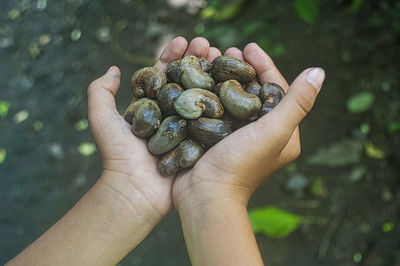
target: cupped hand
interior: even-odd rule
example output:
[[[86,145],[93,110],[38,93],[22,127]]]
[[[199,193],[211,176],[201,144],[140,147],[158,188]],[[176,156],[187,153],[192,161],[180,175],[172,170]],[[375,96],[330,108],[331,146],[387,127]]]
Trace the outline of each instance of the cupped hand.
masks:
[[[250,43],[245,48],[243,52],[236,48],[230,48],[224,53],[245,61],[252,65],[256,70],[260,83],[273,82],[282,86],[287,94],[279,104],[269,113],[259,119],[236,131],[222,140],[205,153],[192,169],[177,176],[173,186],[173,197],[176,209],[193,209],[196,205],[207,204],[214,200],[230,199],[246,204],[253,192],[274,172],[283,167],[298,157],[300,153],[300,143],[298,125],[311,109],[316,99],[325,77],[324,71],[320,68],[312,68],[304,70],[294,81],[290,87],[278,70],[269,56],[256,43]]]
[[[159,173],[157,167],[157,158],[148,151],[146,140],[134,136],[131,131],[131,127],[123,118],[116,108],[115,97],[120,85],[120,70],[114,65],[101,77],[90,84],[87,90],[90,128],[101,155],[103,172],[99,183],[117,198],[123,200],[128,207],[133,205],[133,209],[143,209],[148,206],[163,216],[173,207],[171,194],[173,179],[162,177]],[[194,38],[189,45],[183,37],[177,37],[168,44],[155,66],[166,72],[168,63],[185,55],[206,55],[215,56],[216,48],[210,47],[208,41],[203,38]]]

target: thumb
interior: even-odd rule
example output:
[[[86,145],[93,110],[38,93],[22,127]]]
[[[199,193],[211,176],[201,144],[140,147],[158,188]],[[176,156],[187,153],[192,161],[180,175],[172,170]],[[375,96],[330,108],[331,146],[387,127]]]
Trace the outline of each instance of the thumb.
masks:
[[[279,143],[286,144],[295,129],[302,120],[311,110],[324,81],[325,77],[325,71],[321,68],[315,67],[317,68],[310,68],[303,71],[294,81],[289,88],[286,95],[278,105],[268,114],[259,119],[260,123],[266,125],[273,125],[275,137],[281,140]]]
[[[97,129],[104,128],[106,121],[110,121],[112,117],[119,114],[116,108],[115,98],[114,97],[119,88],[121,75],[120,71],[117,66],[112,66],[104,75],[92,82],[89,86],[87,90],[88,102],[88,113],[90,125],[94,134],[96,139]]]

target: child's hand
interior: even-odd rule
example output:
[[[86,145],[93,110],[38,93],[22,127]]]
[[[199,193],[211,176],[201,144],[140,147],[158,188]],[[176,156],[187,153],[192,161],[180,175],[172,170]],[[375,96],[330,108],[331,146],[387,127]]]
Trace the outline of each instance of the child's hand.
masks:
[[[91,83],[88,89],[89,121],[92,133],[100,152],[102,159],[103,172],[99,183],[103,185],[106,189],[113,192],[117,199],[122,199],[128,207],[132,204],[137,207],[140,203],[142,209],[148,207],[157,213],[158,220],[170,210],[173,205],[171,193],[173,179],[162,177],[159,173],[157,167],[157,158],[148,151],[146,140],[138,138],[132,134],[130,126],[117,111],[114,97],[120,85],[120,70],[114,66],[103,76]],[[185,55],[209,55],[215,57],[221,54],[216,48],[210,47],[208,41],[203,38],[196,38],[188,45],[184,38],[178,37],[171,41],[166,48],[155,66],[166,72],[168,63]]]
[[[223,199],[233,199],[246,205],[250,196],[265,180],[271,174],[289,163],[300,155],[300,145],[298,125],[311,109],[320,89],[325,76],[324,70],[317,68],[307,69],[299,75],[290,87],[278,70],[271,59],[257,44],[251,43],[246,46],[243,53],[235,48],[227,49],[226,54],[246,61],[256,69],[258,78],[262,85],[268,81],[277,83],[283,87],[287,94],[275,109],[258,120],[236,131],[208,150],[191,170],[178,176],[173,186],[173,196],[175,205],[178,210],[183,209],[195,210],[194,206],[213,202]]]

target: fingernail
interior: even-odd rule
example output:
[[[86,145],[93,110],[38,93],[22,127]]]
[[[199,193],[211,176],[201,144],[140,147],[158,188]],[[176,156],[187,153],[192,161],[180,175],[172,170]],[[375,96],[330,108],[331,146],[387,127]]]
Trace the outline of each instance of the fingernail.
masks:
[[[316,67],[314,67],[309,70],[306,75],[306,80],[310,83],[319,91],[325,78],[325,72],[322,68]]]
[[[108,70],[107,73],[109,74],[113,74],[111,73],[115,72],[116,69],[115,66],[111,66]]]

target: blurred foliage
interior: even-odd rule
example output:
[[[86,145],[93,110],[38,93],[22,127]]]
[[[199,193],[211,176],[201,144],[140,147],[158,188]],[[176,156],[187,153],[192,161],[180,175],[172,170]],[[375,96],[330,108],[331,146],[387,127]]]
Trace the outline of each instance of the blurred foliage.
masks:
[[[321,177],[317,177],[313,182],[311,186],[311,192],[314,196],[323,198],[327,197],[328,193],[328,191],[324,184],[324,183]]]
[[[0,148],[0,164],[2,164],[6,158],[7,154],[7,152],[5,148]]]
[[[386,233],[387,233],[394,230],[395,226],[393,222],[387,222],[382,225],[382,231]]]
[[[372,104],[374,103],[375,97],[372,93],[368,92],[362,92],[355,95],[354,95],[347,100],[347,108],[350,113],[361,113],[366,111],[371,108]]]
[[[1,118],[5,118],[8,114],[10,106],[11,108],[11,103],[7,101],[0,100],[0,116]]]
[[[83,142],[78,146],[78,150],[81,155],[87,157],[93,155],[96,151],[97,150],[95,144],[94,144],[90,142]]]
[[[75,130],[79,131],[83,131],[87,129],[88,129],[89,126],[88,121],[87,119],[82,119],[78,121],[77,121],[74,126]]]
[[[269,206],[261,208],[253,209],[249,211],[249,215],[252,227],[255,233],[261,233],[269,237],[274,238],[282,238],[286,236],[296,229],[300,225],[302,218],[294,214],[282,210],[277,207],[273,206]]]
[[[319,14],[319,7],[320,5],[319,0],[295,0],[294,2],[294,6],[298,16],[303,20],[306,22],[310,24],[315,24],[316,21]]]
[[[370,141],[366,141],[368,142],[365,142],[365,150],[366,154],[369,158],[382,160],[383,159],[385,158],[385,152],[374,145]]]

